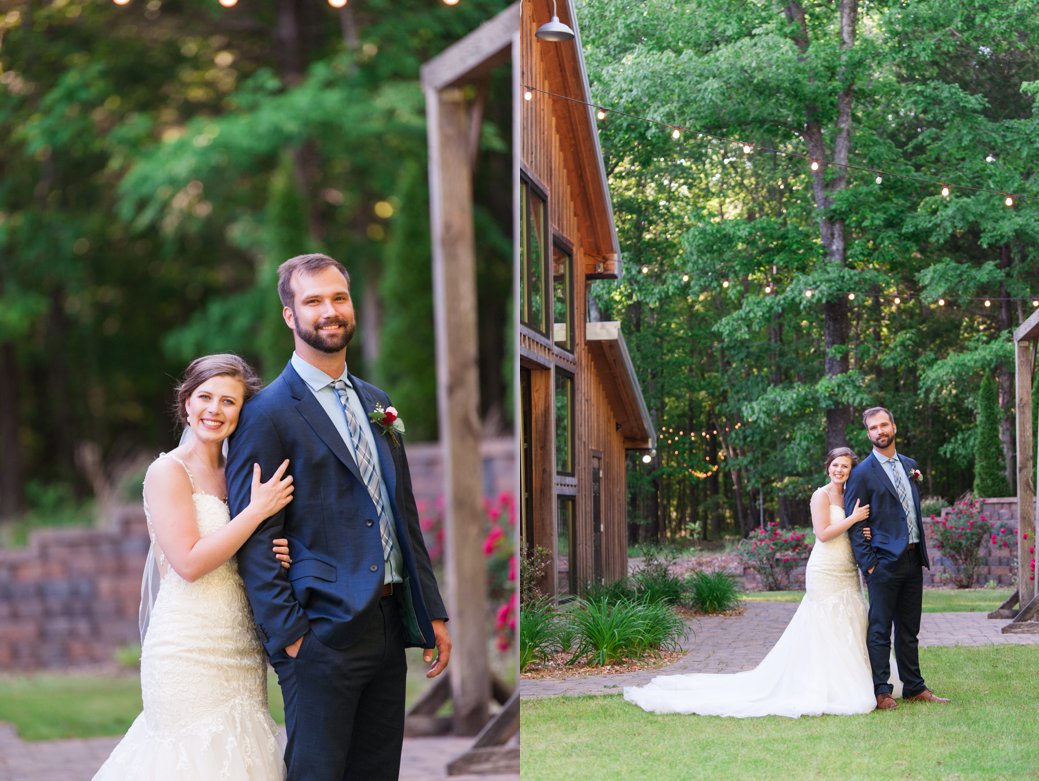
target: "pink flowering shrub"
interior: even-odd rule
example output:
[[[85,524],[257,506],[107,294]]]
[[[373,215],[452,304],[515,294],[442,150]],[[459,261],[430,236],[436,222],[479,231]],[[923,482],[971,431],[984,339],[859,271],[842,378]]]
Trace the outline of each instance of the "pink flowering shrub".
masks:
[[[764,589],[770,591],[781,590],[789,586],[791,571],[808,556],[812,547],[806,542],[807,534],[796,530],[783,530],[777,522],[772,522],[763,527],[756,528],[743,540],[739,543],[737,554],[742,565],[756,572],[761,579]]]
[[[497,605],[495,612],[495,628],[497,648],[504,653],[510,648],[515,640],[518,605],[517,589],[518,573],[514,545],[516,522],[516,509],[513,494],[504,492],[493,500],[485,499],[484,504],[486,534],[482,548],[488,575],[488,598]],[[444,499],[439,498],[433,503],[422,501],[418,502],[420,525],[432,562],[436,566],[442,565],[445,538],[444,521]]]
[[[931,538],[952,566],[954,584],[959,588],[970,588],[975,584],[977,573],[983,562],[981,548],[987,540],[994,549],[1001,547],[1009,550],[1014,540],[1014,531],[1002,526],[994,526],[982,512],[980,499],[967,499],[955,503],[948,514],[943,518],[931,516]]]

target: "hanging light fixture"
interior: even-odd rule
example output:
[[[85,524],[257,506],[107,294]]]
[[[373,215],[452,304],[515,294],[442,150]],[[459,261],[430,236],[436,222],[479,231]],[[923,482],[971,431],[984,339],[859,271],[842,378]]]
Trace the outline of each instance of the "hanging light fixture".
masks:
[[[558,42],[563,42],[575,39],[575,34],[571,27],[561,22],[558,17],[556,9],[556,2],[553,0],[553,14],[551,20],[538,28],[535,34],[538,39],[543,41]]]

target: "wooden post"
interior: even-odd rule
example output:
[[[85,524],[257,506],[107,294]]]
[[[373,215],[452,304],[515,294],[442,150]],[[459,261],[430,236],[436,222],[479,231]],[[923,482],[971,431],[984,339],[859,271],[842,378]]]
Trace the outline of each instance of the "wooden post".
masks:
[[[1036,581],[1030,579],[1031,547],[1035,545],[1036,523],[1036,467],[1033,456],[1034,449],[1032,405],[1032,390],[1035,370],[1036,344],[1034,340],[1018,340],[1016,344],[1016,373],[1017,399],[1016,420],[1017,430],[1018,536],[1018,587],[1020,608],[1024,608],[1036,596]]]
[[[462,88],[453,87],[441,90],[427,89],[427,102],[430,157],[431,208],[439,428],[444,457],[446,528],[445,552],[448,606],[453,647],[450,674],[455,735],[476,735],[489,719],[489,695],[491,684],[487,648],[487,574],[483,555],[484,521],[480,440],[475,252],[473,217],[472,172],[469,157],[469,116]]]

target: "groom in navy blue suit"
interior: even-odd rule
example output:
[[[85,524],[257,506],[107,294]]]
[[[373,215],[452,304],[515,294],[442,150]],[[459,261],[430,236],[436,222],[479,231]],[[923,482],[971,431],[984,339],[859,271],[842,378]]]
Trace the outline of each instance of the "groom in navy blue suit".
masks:
[[[346,371],[346,352],[356,324],[347,270],[325,254],[293,257],[280,266],[278,287],[285,322],[294,334],[294,353],[282,374],[245,406],[230,444],[226,472],[232,517],[248,504],[254,462],[267,474],[287,457],[295,488],[293,502],[262,524],[238,554],[238,562],[259,634],[279,678],[285,702],[288,781],[397,780],[403,737],[407,645],[426,648],[427,678],[441,674],[448,664],[451,644],[445,624],[447,616],[422,536],[401,436],[368,415],[391,407],[387,394]],[[269,553],[274,537],[288,537],[292,563],[287,573]]]
[[[856,560],[865,577],[870,598],[867,643],[878,709],[885,710],[897,707],[889,678],[892,626],[894,630],[894,649],[904,700],[946,703],[947,699],[938,697],[926,687],[919,668],[918,637],[921,620],[923,585],[922,567],[929,567],[920,508],[920,497],[913,478],[919,474],[916,461],[895,452],[896,428],[892,414],[882,406],[865,410],[863,421],[874,448],[870,455],[854,468],[847,482],[844,494],[845,512],[850,515],[858,504],[870,506],[870,517],[852,526],[848,531]],[[872,538],[867,540],[862,530],[865,525],[872,529]]]

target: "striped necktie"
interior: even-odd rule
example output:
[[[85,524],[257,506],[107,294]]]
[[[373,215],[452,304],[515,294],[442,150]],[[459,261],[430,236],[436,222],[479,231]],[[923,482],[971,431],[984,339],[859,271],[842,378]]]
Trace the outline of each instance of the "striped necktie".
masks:
[[[349,402],[347,383],[341,379],[332,383],[345,413],[350,436],[353,444],[356,462],[365,485],[379,515],[380,534],[385,560],[389,561],[393,547],[393,543],[390,531],[388,514],[383,502],[381,480],[375,466],[374,456],[366,439],[361,432],[358,421]]]
[[[907,525],[912,535],[912,509],[902,470],[896,458],[889,458],[887,461],[897,493],[898,498],[906,514],[907,521]]]

